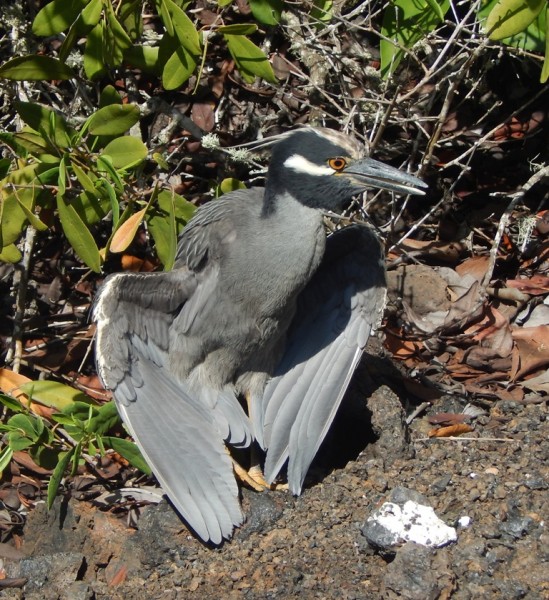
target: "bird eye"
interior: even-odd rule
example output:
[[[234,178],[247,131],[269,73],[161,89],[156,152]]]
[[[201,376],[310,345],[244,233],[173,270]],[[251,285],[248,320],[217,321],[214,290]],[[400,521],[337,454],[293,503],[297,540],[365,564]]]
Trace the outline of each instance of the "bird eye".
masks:
[[[336,171],[341,171],[347,166],[347,162],[344,158],[340,157],[335,157],[337,158],[333,158],[329,159],[328,163],[330,167]]]

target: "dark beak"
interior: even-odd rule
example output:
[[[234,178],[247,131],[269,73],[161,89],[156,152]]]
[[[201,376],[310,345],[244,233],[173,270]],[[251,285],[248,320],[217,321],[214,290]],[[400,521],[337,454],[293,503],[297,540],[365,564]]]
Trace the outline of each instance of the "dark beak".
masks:
[[[385,164],[369,158],[364,158],[352,164],[343,170],[342,174],[347,176],[360,186],[378,188],[406,194],[424,195],[425,193],[421,188],[429,187],[423,181],[416,177]]]

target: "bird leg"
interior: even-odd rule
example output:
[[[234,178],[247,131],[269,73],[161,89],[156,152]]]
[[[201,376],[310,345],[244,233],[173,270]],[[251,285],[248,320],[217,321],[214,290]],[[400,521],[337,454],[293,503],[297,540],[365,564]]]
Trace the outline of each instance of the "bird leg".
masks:
[[[258,479],[255,474],[252,474],[253,467],[248,471],[238,463],[235,459],[231,457],[232,462],[234,471],[236,476],[244,483],[256,491],[261,492],[269,487],[261,473],[261,479]],[[261,470],[258,466],[260,473]]]
[[[233,468],[237,477],[256,491],[264,491],[265,489],[274,490],[288,489],[288,485],[284,484],[274,483],[270,484],[266,481],[260,464],[261,460],[259,449],[257,444],[252,444],[250,451],[250,461],[251,465],[248,471],[243,467],[232,457]],[[249,416],[251,413],[251,397],[249,393],[244,394],[246,400]]]

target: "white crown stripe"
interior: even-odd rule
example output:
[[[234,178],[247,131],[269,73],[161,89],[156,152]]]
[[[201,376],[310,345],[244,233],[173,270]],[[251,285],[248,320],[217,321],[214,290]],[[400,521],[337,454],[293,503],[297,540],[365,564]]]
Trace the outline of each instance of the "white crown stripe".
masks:
[[[283,165],[297,172],[312,175],[330,175],[334,173],[334,170],[328,166],[324,166],[316,164],[301,155],[295,154],[286,159]]]

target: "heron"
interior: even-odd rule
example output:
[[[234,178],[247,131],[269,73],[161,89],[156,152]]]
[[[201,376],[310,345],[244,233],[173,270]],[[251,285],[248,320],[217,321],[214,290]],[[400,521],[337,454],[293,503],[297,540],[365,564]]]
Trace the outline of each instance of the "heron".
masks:
[[[369,337],[380,322],[385,302],[384,254],[378,236],[367,224],[352,224],[326,236],[324,222],[325,212],[342,213],[356,196],[373,187],[405,194],[423,194],[426,184],[417,177],[365,156],[365,148],[352,137],[328,128],[302,128],[280,136],[273,145],[265,186],[233,191],[200,207],[180,235],[174,268],[170,272],[113,274],[107,277],[97,295],[92,314],[97,324],[96,359],[98,373],[105,387],[111,390],[121,417],[172,504],[198,537],[217,546],[244,522],[230,449],[257,447],[264,453],[263,476],[267,486],[275,482],[286,465],[289,491],[299,496],[308,470],[331,425]]]

